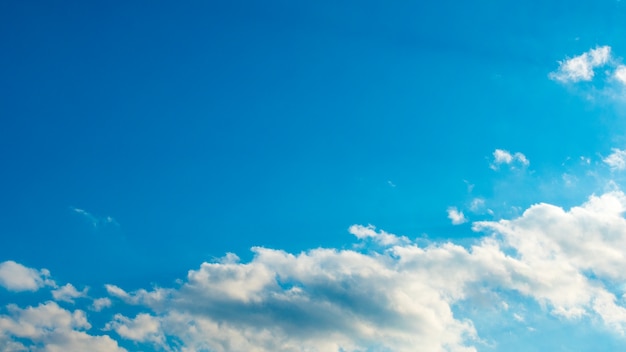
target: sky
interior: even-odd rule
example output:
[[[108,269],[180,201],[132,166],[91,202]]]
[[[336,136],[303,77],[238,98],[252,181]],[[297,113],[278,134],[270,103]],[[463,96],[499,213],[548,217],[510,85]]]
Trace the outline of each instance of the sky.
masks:
[[[526,2],[464,1],[422,2],[238,0],[170,2],[0,1],[0,351],[178,351],[620,351],[626,348],[626,170],[626,5],[619,1],[575,2]]]

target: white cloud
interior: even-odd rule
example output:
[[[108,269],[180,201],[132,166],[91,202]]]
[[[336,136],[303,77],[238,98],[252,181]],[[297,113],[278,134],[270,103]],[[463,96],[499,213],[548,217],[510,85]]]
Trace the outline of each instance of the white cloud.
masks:
[[[116,314],[111,322],[106,325],[105,330],[113,330],[121,336],[125,338],[138,342],[149,342],[162,347],[165,345],[165,337],[163,334],[160,324],[160,320],[148,314],[138,314],[134,319],[130,319],[120,314]]]
[[[427,251],[405,244],[379,253],[365,254],[349,250],[317,249],[295,255],[278,250],[254,247],[255,258],[249,263],[205,263],[197,270],[190,271],[186,281],[180,289],[168,289],[167,295],[148,292],[128,293],[113,288],[109,291],[126,300],[151,307],[157,315],[137,317],[133,320],[118,315],[109,326],[130,340],[143,341],[152,336],[162,342],[162,336],[175,336],[188,350],[237,351],[356,351],[378,346],[376,350],[413,351],[417,345],[428,351],[477,351],[469,344],[477,337],[472,322],[455,318],[449,303],[462,297],[462,283],[452,279],[453,285],[447,283],[450,277],[465,279],[472,275],[452,274],[458,265],[464,266],[468,255],[462,248],[452,245]],[[440,252],[450,251],[451,256]]]
[[[447,209],[448,217],[451,221],[453,225],[457,225],[462,224],[467,222],[468,220],[465,216],[462,211],[460,211],[455,207],[450,207]]]
[[[45,269],[39,270],[31,269],[13,261],[7,261],[0,263],[0,285],[6,289],[12,291],[36,291],[42,287],[48,285],[53,286],[54,282],[49,279],[50,272]]]
[[[621,216],[626,208],[626,197],[622,192],[616,191],[599,196],[592,196],[587,203],[567,211],[549,204],[540,204],[530,207],[519,219],[475,223],[475,229],[483,231],[491,230],[502,237],[502,244],[514,249],[519,254],[511,263],[509,275],[517,275],[516,279],[510,276],[507,279],[507,287],[534,298],[539,302],[551,304],[553,314],[569,318],[577,318],[591,314],[597,315],[610,327],[621,334],[626,333],[626,309],[616,303],[614,294],[600,280],[611,282],[624,282],[626,275],[622,269],[626,262],[626,220]]]
[[[353,225],[348,230],[362,242],[377,245],[349,250],[318,248],[294,254],[279,250],[255,247],[253,259],[244,263],[233,253],[189,271],[187,277],[174,287],[145,289],[128,292],[116,285],[105,285],[110,298],[94,299],[92,306],[95,311],[111,306],[111,297],[132,305],[140,312],[132,318],[117,313],[104,328],[137,345],[147,344],[169,351],[337,351],[380,350],[413,351],[417,345],[428,351],[475,351],[483,344],[479,332],[459,307],[478,307],[486,302],[494,313],[519,325],[533,324],[533,314],[524,307],[524,300],[534,300],[548,314],[567,320],[600,322],[616,334],[626,335],[626,302],[622,300],[626,261],[626,195],[616,188],[568,210],[545,203],[533,205],[515,219],[475,222],[472,229],[486,234],[466,247],[453,243],[414,241],[369,226]],[[93,336],[87,333],[91,327],[83,310],[67,311],[51,301],[23,309],[10,305],[9,314],[0,316],[0,350],[77,351],[124,351],[110,336]],[[57,290],[56,298],[72,299],[84,295],[69,284]]]
[[[260,351],[341,350],[352,351],[370,349],[412,351],[418,343],[424,350],[443,351],[475,351],[481,341],[472,322],[453,313],[454,306],[484,301],[487,296],[492,307],[502,312],[502,319],[525,320],[520,313],[505,313],[508,303],[498,300],[501,292],[531,298],[552,315],[568,320],[592,319],[602,321],[607,328],[618,334],[626,334],[626,308],[613,290],[626,280],[626,220],[622,215],[626,208],[626,196],[620,191],[613,191],[600,196],[593,196],[584,204],[569,210],[543,203],[531,206],[517,219],[475,222],[473,229],[488,234],[468,248],[451,243],[432,243],[425,247],[369,226],[354,225],[349,230],[360,239],[383,239],[389,246],[364,252],[320,248],[296,254],[265,248],[253,247],[254,259],[244,264],[237,259],[202,264],[198,270],[191,270],[180,287],[127,292],[117,286],[107,286],[108,293],[129,303],[149,308],[151,312],[131,318],[117,315],[108,326],[126,339],[160,344],[170,335],[189,351],[206,349],[217,351],[240,350]]]
[[[376,228],[372,225],[365,226],[359,225],[353,225],[349,228],[349,232],[355,236],[360,239],[371,239],[375,242],[385,246],[408,242],[408,239],[405,237],[400,237],[386,232],[381,230],[381,231],[376,232]]]
[[[504,164],[513,167],[517,164],[524,167],[529,165],[529,161],[523,153],[517,152],[513,154],[506,150],[500,149],[496,149],[493,153],[493,161],[490,167],[494,170],[498,170],[500,166]]]
[[[626,66],[624,65],[619,65],[615,70],[614,74],[614,78],[619,82],[623,84],[626,84]]]
[[[559,67],[556,71],[549,74],[550,79],[559,81],[564,83],[584,81],[591,81],[595,75],[594,70],[597,68],[605,65],[611,61],[611,46],[601,46],[584,53],[578,56],[559,62]]]
[[[84,288],[82,291],[78,291],[72,284],[69,283],[57,289],[51,291],[53,296],[56,301],[62,301],[70,303],[74,303],[74,298],[79,298],[86,297],[88,288]]]
[[[112,301],[107,297],[101,297],[103,298],[94,299],[90,309],[97,312],[101,311],[102,309],[111,307],[112,303]]]
[[[87,320],[84,311],[76,310],[72,312],[59,307],[55,302],[47,302],[34,307],[20,308],[14,305],[8,305],[9,315],[0,315],[0,342],[17,347],[22,346],[31,351],[54,352],[82,352],[86,351],[101,352],[121,352],[126,350],[118,346],[117,342],[105,335],[101,336],[88,335],[85,331],[92,327]]]
[[[621,150],[613,147],[611,154],[607,157],[603,159],[603,162],[607,164],[613,170],[618,170],[620,171],[626,169],[626,150]]]
[[[471,201],[470,205],[470,209],[471,211],[476,213],[477,212],[483,211],[485,207],[485,200],[482,198],[475,198]]]

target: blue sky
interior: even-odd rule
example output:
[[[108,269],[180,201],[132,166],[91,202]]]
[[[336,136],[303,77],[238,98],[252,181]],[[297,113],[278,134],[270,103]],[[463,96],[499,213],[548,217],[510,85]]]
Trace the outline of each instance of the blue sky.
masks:
[[[590,3],[399,2],[345,1],[292,2],[275,0],[161,4],[134,2],[84,3],[7,2],[0,4],[0,163],[0,350],[14,351],[146,351],[518,351],[623,350],[626,345],[626,276],[621,272],[626,262],[626,197],[622,191],[626,166],[626,83],[625,7],[619,0]]]

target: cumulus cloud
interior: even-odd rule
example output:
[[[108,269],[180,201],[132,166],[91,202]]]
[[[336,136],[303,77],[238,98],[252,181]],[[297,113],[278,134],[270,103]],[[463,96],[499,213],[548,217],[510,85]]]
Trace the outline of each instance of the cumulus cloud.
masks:
[[[622,84],[626,84],[626,66],[624,65],[619,65],[615,70],[614,74],[614,78],[619,82]]]
[[[616,170],[620,171],[626,169],[626,150],[621,150],[614,147],[610,155],[603,159],[603,162],[607,164],[612,170]]]
[[[86,297],[87,295],[88,288],[84,288],[82,291],[78,291],[72,284],[69,283],[61,287],[52,291],[53,298],[57,301],[62,301],[70,303],[74,303],[74,299],[79,298]]]
[[[320,248],[296,254],[274,249],[255,247],[253,259],[245,264],[236,259],[204,263],[198,269],[190,271],[180,287],[127,292],[120,287],[109,285],[106,290],[115,298],[150,310],[131,318],[117,314],[107,327],[125,339],[154,344],[164,344],[169,335],[185,347],[168,346],[176,350],[325,351],[389,350],[412,351],[418,345],[426,351],[474,351],[483,343],[472,321],[454,313],[454,307],[489,297],[495,308],[502,311],[501,318],[521,322],[525,320],[519,313],[505,313],[507,305],[499,295],[504,292],[534,300],[550,314],[568,320],[592,319],[601,321],[606,328],[618,334],[626,334],[626,308],[614,289],[626,281],[626,221],[623,216],[626,206],[626,195],[618,190],[592,197],[586,203],[568,210],[545,203],[533,205],[517,218],[509,220],[475,222],[472,229],[486,235],[468,248],[449,242],[420,245],[407,239],[366,226],[354,225],[349,231],[361,239],[374,239],[380,247],[363,251]]]
[[[165,337],[163,334],[160,320],[148,314],[142,313],[137,315],[134,319],[130,319],[120,314],[116,314],[111,322],[110,322],[105,326],[105,330],[113,330],[122,337],[137,342],[149,342],[161,347],[165,347]]]
[[[137,320],[118,316],[109,327],[122,331],[120,335],[132,340],[143,340],[147,335],[142,331],[149,331],[152,336],[170,335],[180,339],[189,350],[240,351],[290,351],[313,350],[317,351],[360,350],[375,347],[397,351],[413,351],[419,344],[424,350],[441,351],[476,351],[465,343],[475,339],[476,332],[471,322],[454,318],[449,301],[458,298],[458,290],[444,290],[429,282],[428,270],[409,258],[414,254],[420,256],[422,249],[414,248],[415,253],[393,252],[366,254],[349,250],[317,249],[295,255],[283,251],[256,247],[254,259],[248,263],[205,263],[197,270],[190,271],[184,284],[180,289],[169,289],[167,294],[158,294],[149,298],[150,293],[122,293],[114,289],[119,296],[152,308],[156,314],[152,317],[142,316],[142,324],[151,328],[137,328]],[[392,258],[396,256],[407,259],[406,264]],[[439,270],[450,270],[440,262]],[[436,281],[443,285],[443,276]]]
[[[92,310],[98,312],[104,309],[104,308],[108,308],[111,307],[112,303],[111,299],[107,297],[101,297],[103,298],[94,299],[90,308]]]
[[[626,208],[626,197],[620,190],[599,196],[592,196],[587,203],[567,211],[549,204],[539,204],[531,207],[518,219],[495,222],[479,222],[474,224],[475,229],[482,231],[491,230],[501,238],[501,247],[513,249],[518,255],[509,264],[511,269],[509,275],[517,275],[516,280],[510,276],[506,278],[506,287],[520,292],[552,307],[553,314],[567,318],[577,318],[594,313],[610,327],[622,335],[626,330],[626,309],[618,303],[610,285],[606,285],[602,282],[624,282],[626,275],[621,268],[626,262],[626,220],[621,216]]]
[[[457,225],[462,224],[467,222],[468,220],[465,216],[462,211],[460,211],[455,207],[450,207],[447,209],[448,217],[451,221],[453,225]]]
[[[9,315],[0,315],[0,345],[5,351],[9,348],[19,348],[23,350],[49,352],[82,352],[86,351],[103,352],[122,352],[126,350],[118,346],[118,343],[106,335],[98,336],[89,335],[86,331],[91,328],[84,312],[78,309],[72,312],[59,307],[55,302],[47,302],[34,307],[20,308],[14,305],[8,305]]]
[[[494,170],[498,170],[501,165],[508,165],[514,167],[515,165],[528,166],[530,162],[529,161],[524,154],[520,153],[521,152],[512,153],[506,150],[500,149],[496,149],[493,153],[493,161],[490,167]]]
[[[541,312],[564,320],[600,322],[607,330],[626,337],[626,302],[622,299],[626,262],[626,195],[618,189],[592,196],[582,205],[567,209],[544,203],[532,205],[517,218],[473,223],[472,229],[483,236],[464,246],[451,242],[414,241],[377,229],[373,226],[353,225],[348,230],[361,243],[374,244],[350,249],[317,248],[297,253],[254,246],[252,259],[245,263],[232,253],[192,270],[174,287],[158,287],[128,291],[116,285],[105,285],[109,296],[94,300],[92,306],[95,311],[110,306],[114,299],[133,306],[131,317],[116,311],[103,330],[134,345],[173,351],[348,351],[373,350],[414,351],[416,346],[428,351],[476,351],[485,345],[481,332],[461,307],[472,307],[486,301],[501,321],[528,327],[533,315],[523,306],[525,301],[535,301]],[[123,351],[116,341],[107,335],[95,336],[88,333],[91,328],[84,312],[65,310],[52,301],[34,307],[20,308],[10,304],[7,315],[0,315],[0,350],[80,351]],[[84,294],[68,284],[56,290],[58,296],[72,300]],[[513,297],[515,304],[505,302]]]
[[[54,286],[54,282],[49,279],[50,274],[48,270],[44,269],[38,270],[26,267],[13,261],[7,261],[0,263],[0,286],[1,286],[10,291],[35,291],[47,285]]]
[[[550,79],[566,83],[584,81],[591,81],[595,74],[594,70],[597,68],[605,65],[611,61],[611,46],[601,46],[590,50],[580,55],[559,62],[559,67],[556,71],[549,74]]]

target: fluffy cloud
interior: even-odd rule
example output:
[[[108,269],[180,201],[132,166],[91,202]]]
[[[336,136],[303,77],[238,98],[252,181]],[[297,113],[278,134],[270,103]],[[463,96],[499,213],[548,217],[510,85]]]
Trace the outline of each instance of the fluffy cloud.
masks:
[[[614,78],[619,82],[623,84],[626,84],[626,66],[624,65],[619,65],[615,70],[614,74]]]
[[[607,164],[613,170],[622,170],[626,169],[626,150],[621,150],[614,147],[610,155],[603,159],[603,162]]]
[[[86,333],[91,327],[87,320],[84,312],[80,310],[71,312],[60,307],[54,302],[47,302],[34,307],[30,307],[23,309],[13,305],[8,306],[9,316],[0,316],[0,347],[3,351],[12,350],[26,350],[48,352],[82,352],[86,351],[103,352],[121,352],[126,350],[118,346],[117,342],[105,335],[101,336],[93,336]]]
[[[402,251],[366,254],[348,250],[318,249],[296,255],[277,250],[254,247],[255,257],[250,263],[205,263],[197,270],[190,271],[184,285],[179,289],[170,289],[166,294],[128,293],[112,288],[118,297],[151,307],[156,315],[149,318],[142,315],[145,324],[154,327],[158,325],[164,335],[176,336],[189,351],[209,350],[220,351],[332,351],[343,350],[352,351],[371,348],[399,351],[413,351],[417,345],[428,351],[475,351],[474,347],[466,344],[477,336],[471,322],[454,318],[449,302],[460,297],[458,287],[452,290],[429,283],[428,269],[410,270],[418,265],[408,257],[424,255],[421,249],[403,245],[398,248],[414,249],[406,253]],[[144,340],[143,328],[137,328],[137,320],[118,316],[111,326],[124,337],[134,340]],[[432,269],[450,270],[446,264],[438,263]],[[434,254],[434,261],[451,259]],[[465,253],[461,248],[452,246],[450,250]],[[151,329],[152,336],[160,336],[156,330]],[[407,259],[403,264],[396,256]]]
[[[610,192],[599,197],[593,196],[583,206],[571,208],[570,212],[549,204],[539,204],[531,207],[518,219],[495,222],[479,222],[474,224],[476,230],[484,231],[490,230],[501,237],[501,246],[515,251],[516,255],[509,263],[508,273],[502,277],[504,287],[515,290],[551,306],[553,314],[569,318],[574,318],[594,314],[599,317],[610,327],[622,335],[626,330],[626,309],[617,303],[617,298],[611,290],[613,286],[626,280],[626,273],[621,269],[626,263],[626,220],[621,216],[626,208],[626,196],[621,192]]]
[[[584,81],[591,81],[595,75],[594,70],[599,67],[603,66],[610,62],[611,58],[611,46],[602,46],[588,51],[578,56],[559,62],[559,67],[556,71],[549,74],[550,78],[564,83]]]
[[[150,342],[158,346],[164,347],[165,339],[160,326],[160,321],[154,317],[147,314],[138,314],[134,319],[130,319],[120,314],[116,314],[111,322],[106,325],[105,330],[114,330],[121,336],[127,339],[139,342]]]
[[[104,308],[108,308],[112,306],[112,301],[107,297],[101,297],[103,298],[94,299],[92,304],[90,308],[92,310],[98,312],[104,309]]]
[[[462,224],[467,222],[468,220],[465,216],[462,211],[460,211],[455,207],[450,207],[447,209],[448,217],[451,221],[453,225],[457,225]]]
[[[518,218],[510,220],[475,222],[472,229],[487,234],[473,245],[465,247],[449,242],[433,243],[425,247],[369,226],[353,225],[349,231],[359,238],[387,244],[374,251],[341,250],[320,248],[296,254],[260,247],[253,248],[254,259],[242,264],[234,254],[223,260],[202,264],[199,269],[190,271],[180,287],[127,292],[116,286],[107,286],[110,294],[128,303],[150,308],[150,312],[130,318],[118,314],[108,326],[124,339],[162,345],[169,335],[185,347],[168,346],[179,351],[296,351],[379,350],[412,351],[417,346],[428,351],[474,351],[483,343],[472,322],[454,313],[454,307],[490,298],[493,307],[506,307],[500,295],[505,292],[535,300],[551,314],[562,319],[592,319],[602,321],[605,327],[618,334],[626,334],[626,311],[617,289],[626,279],[626,221],[622,215],[626,207],[626,196],[619,190],[593,197],[584,204],[569,210],[543,203],[532,206]],[[493,308],[503,310],[501,317],[520,323],[519,313],[504,313],[504,308]]]
[[[513,153],[513,154],[506,150],[496,149],[493,153],[493,161],[490,167],[494,170],[498,170],[501,165],[508,165],[513,166],[516,164],[523,166],[529,166],[529,161],[525,155],[519,152]]]
[[[74,299],[77,298],[86,297],[88,288],[83,289],[82,291],[78,291],[72,284],[69,283],[57,289],[52,290],[52,294],[55,300],[62,301],[70,303],[74,303]]]
[[[133,306],[131,317],[119,312],[104,326],[104,330],[140,348],[174,351],[347,351],[374,350],[413,351],[417,347],[429,351],[474,351],[498,341],[487,341],[463,307],[475,307],[487,301],[499,322],[526,325],[533,314],[519,306],[529,301],[537,302],[541,312],[564,320],[597,322],[617,335],[626,335],[626,311],[623,286],[626,278],[626,218],[626,194],[616,190],[597,196],[592,196],[584,204],[567,210],[557,206],[543,203],[531,206],[519,217],[507,220],[474,222],[472,229],[484,235],[465,247],[455,243],[414,241],[369,226],[353,225],[348,229],[360,242],[350,249],[319,248],[297,253],[255,246],[253,259],[244,263],[232,252],[218,260],[201,264],[174,287],[143,289],[129,292],[115,285],[105,285],[110,298],[104,297],[93,301],[94,311],[110,306],[112,298]],[[0,350],[83,351],[123,351],[116,341],[107,335],[95,336],[88,333],[91,327],[83,310],[68,311],[50,301],[36,307],[20,308],[14,305],[8,306],[9,315],[0,315]],[[83,295],[69,284],[53,292],[70,300]],[[514,309],[505,301],[515,299]]]
[[[46,285],[54,285],[54,282],[49,279],[50,272],[45,269],[39,270],[31,269],[13,261],[6,261],[1,263],[0,264],[0,285],[6,289],[12,291],[35,291]]]

